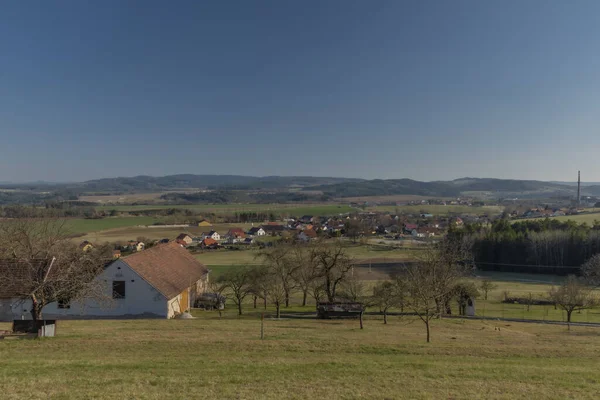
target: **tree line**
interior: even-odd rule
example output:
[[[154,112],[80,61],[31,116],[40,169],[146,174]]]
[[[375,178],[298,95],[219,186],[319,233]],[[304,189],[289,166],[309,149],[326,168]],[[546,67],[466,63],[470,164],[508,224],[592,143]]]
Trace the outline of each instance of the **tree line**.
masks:
[[[549,219],[530,221],[522,221],[511,223],[504,218],[493,222],[490,226],[467,225],[464,229],[451,229],[448,235],[451,240],[468,243],[471,249],[476,266],[483,270],[493,270],[509,272],[521,272],[555,274],[562,275],[577,274],[580,266],[594,255],[600,252],[600,224],[595,224],[591,226],[570,221],[561,222],[554,219]]]

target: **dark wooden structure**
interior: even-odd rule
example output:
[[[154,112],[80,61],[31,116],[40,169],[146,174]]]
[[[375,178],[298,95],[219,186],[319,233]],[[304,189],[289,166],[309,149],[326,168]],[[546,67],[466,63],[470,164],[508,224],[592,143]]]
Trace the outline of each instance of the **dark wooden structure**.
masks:
[[[362,303],[354,302],[321,302],[317,304],[317,317],[321,319],[340,318],[359,318],[361,313],[364,312],[365,307]]]

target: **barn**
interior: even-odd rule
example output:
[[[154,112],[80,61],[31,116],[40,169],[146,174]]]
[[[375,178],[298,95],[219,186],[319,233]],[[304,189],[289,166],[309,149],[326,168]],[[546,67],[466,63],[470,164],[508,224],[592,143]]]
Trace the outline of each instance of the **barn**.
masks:
[[[190,309],[193,305],[196,297],[204,291],[208,282],[208,269],[179,244],[174,242],[155,246],[151,248],[111,262],[97,278],[106,284],[107,297],[113,299],[105,304],[101,304],[91,300],[80,303],[52,303],[46,306],[43,311],[44,318],[60,319],[69,318],[171,318],[178,314]],[[5,307],[0,307],[0,320],[30,319],[31,302],[5,297],[0,300]]]

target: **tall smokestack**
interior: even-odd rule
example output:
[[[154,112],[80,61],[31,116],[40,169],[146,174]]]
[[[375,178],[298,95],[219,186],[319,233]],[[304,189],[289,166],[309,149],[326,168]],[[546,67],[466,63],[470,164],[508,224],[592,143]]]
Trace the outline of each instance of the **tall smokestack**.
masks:
[[[580,171],[578,171],[578,177],[577,194],[577,205],[579,208],[580,204],[580,183],[581,185],[580,176]]]

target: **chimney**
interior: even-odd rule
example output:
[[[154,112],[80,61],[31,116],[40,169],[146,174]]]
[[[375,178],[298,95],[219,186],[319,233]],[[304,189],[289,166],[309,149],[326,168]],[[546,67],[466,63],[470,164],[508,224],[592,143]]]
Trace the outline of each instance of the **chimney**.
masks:
[[[580,205],[580,183],[581,185],[580,178],[580,171],[578,171],[578,177],[577,194],[577,200],[576,202],[578,208]]]

